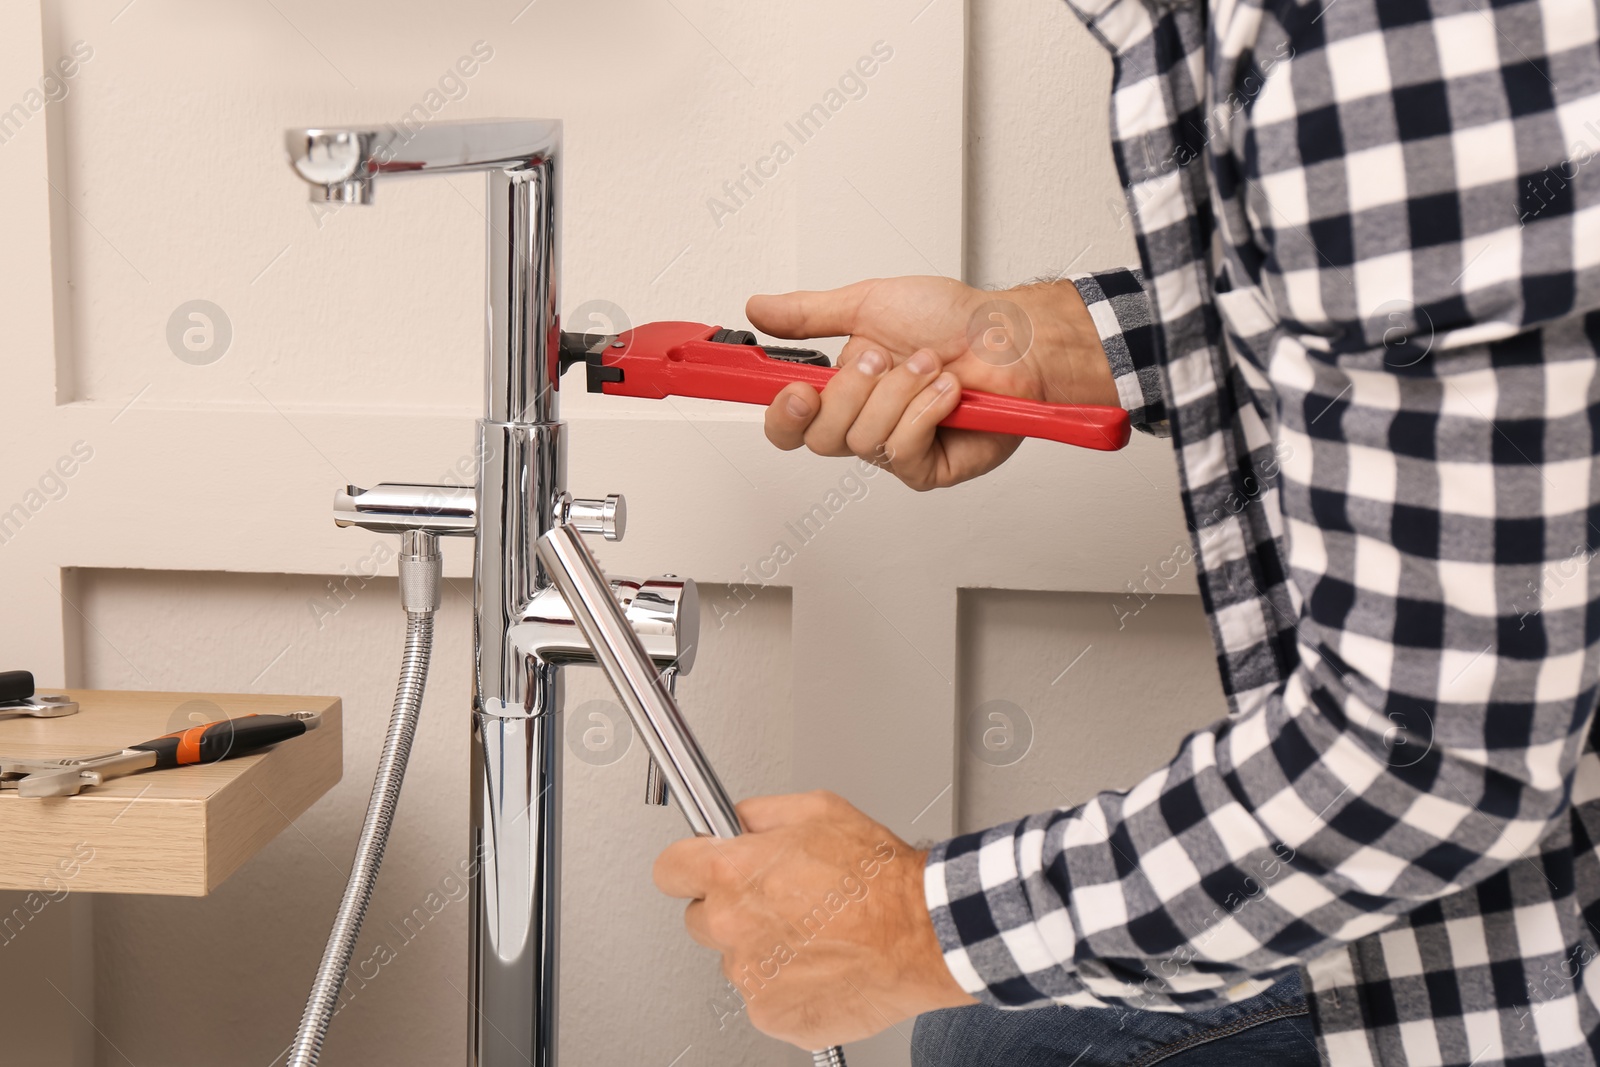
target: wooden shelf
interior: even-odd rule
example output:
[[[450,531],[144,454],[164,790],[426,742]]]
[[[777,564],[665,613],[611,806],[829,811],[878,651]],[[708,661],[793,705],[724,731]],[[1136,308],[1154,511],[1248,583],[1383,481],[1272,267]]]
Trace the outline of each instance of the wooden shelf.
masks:
[[[48,759],[92,755],[126,747],[208,719],[256,714],[321,711],[320,727],[266,751],[213,764],[137,773],[64,798],[24,799],[11,790],[0,792],[0,889],[85,892],[113,892],[200,896],[210,892],[339,781],[342,771],[342,705],[337,697],[320,697],[69,690],[81,706],[79,713],[57,719],[0,719],[0,754]]]

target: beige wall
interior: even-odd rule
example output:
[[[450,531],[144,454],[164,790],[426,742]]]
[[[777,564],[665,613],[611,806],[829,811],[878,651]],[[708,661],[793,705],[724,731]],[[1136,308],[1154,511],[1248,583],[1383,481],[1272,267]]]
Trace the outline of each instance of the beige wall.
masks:
[[[478,39],[496,53],[440,118],[543,113],[567,119],[564,310],[609,299],[636,321],[689,315],[738,325],[748,292],[832,285],[875,274],[941,272],[989,286],[1132,261],[1105,134],[1108,60],[1057,0],[835,0],[755,7],[702,0],[593,2],[204,5],[186,0],[44,0],[0,15],[0,106],[78,39],[95,48],[68,92],[0,150],[0,194],[17,207],[0,281],[6,380],[22,410],[0,428],[0,504],[10,503],[75,438],[93,441],[95,462],[0,555],[0,574],[18,606],[0,636],[48,685],[337,693],[346,699],[345,781],[207,900],[76,896],[0,955],[0,993],[25,980],[21,960],[59,970],[59,990],[0,996],[4,1030],[34,1029],[41,1065],[271,1063],[290,1038],[356,835],[394,684],[401,628],[392,579],[379,579],[321,624],[310,606],[371,551],[373,537],[330,528],[326,490],[345,481],[439,478],[467,450],[479,386],[481,186],[466,181],[381,187],[375,209],[312,213],[282,163],[276,136],[285,124],[396,118]],[[1167,446],[1144,438],[1116,457],[1031,445],[984,482],[922,497],[878,479],[750,606],[719,628],[708,607],[845,473],[839,462],[771,453],[753,411],[690,402],[662,407],[571,395],[574,490],[629,493],[634,532],[604,558],[627,574],[671,569],[708,581],[706,639],[683,701],[734,793],[831,785],[910,837],[939,837],[1132,780],[1218,709],[1204,629],[1191,597],[1157,600],[1120,630],[1110,604],[1183,536]],[[675,814],[642,807],[643,756],[637,749],[606,767],[569,757],[563,1050],[570,1065],[804,1063],[708,1006],[722,983],[647,881],[653,855],[681,832]],[[447,599],[417,753],[358,961],[369,957],[464,853],[469,617],[460,595]],[[464,1046],[464,905],[454,901],[401,947],[334,1025],[327,1063],[452,1064]],[[720,221],[706,203],[880,39],[896,57],[781,174]],[[235,349],[212,367],[182,365],[167,351],[163,327],[174,305],[197,296],[219,301],[233,318]],[[1026,758],[1004,766],[963,739],[974,713],[997,699],[1026,710],[1034,732]],[[854,1067],[905,1065],[908,1025],[850,1050]],[[607,695],[597,674],[572,671],[570,708]],[[456,543],[446,563],[462,593],[468,560]]]
[[[1035,278],[1136,264],[1137,256],[1111,154],[1108,129],[1109,56],[1064,4],[1055,0],[973,0],[969,8],[969,37],[967,186],[968,282],[986,287],[1011,285]]]
[[[975,830],[1084,799],[1101,789],[1128,788],[1164,762],[1185,735],[1227,713],[1197,595],[1168,595],[1134,598],[1113,594],[972,590],[962,596],[961,705],[964,725],[958,820],[962,830]]]
[[[1190,575],[1167,565],[1184,534],[1176,497],[1130,471],[1116,502],[1085,495],[1082,507],[1105,517],[1106,534],[1136,524],[1156,533],[1163,548],[1131,567],[1107,565],[1110,591],[1055,594],[974,589],[962,594],[960,617],[958,826],[968,831],[1083,798],[1098,789],[1127,787],[1164,762],[1184,734],[1225,714],[1211,646]],[[1110,150],[1107,105],[1111,60],[1064,4],[1019,0],[975,0],[969,10],[968,281],[988,287],[1138,263]],[[984,750],[982,738],[1004,743],[1007,725],[990,713],[1016,717],[1014,745],[1030,734],[1031,749]],[[1134,448],[1165,450],[1165,445],[1135,436]],[[1082,540],[1060,545],[1067,554],[1086,550]],[[1142,588],[1140,598],[1127,597],[1129,581]]]

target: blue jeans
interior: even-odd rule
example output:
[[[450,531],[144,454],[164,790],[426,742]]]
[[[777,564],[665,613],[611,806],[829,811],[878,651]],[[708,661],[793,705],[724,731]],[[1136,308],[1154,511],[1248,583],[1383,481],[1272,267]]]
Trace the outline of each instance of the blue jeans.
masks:
[[[980,1005],[931,1012],[917,1018],[912,1043],[913,1067],[1154,1067],[1316,1067],[1320,1063],[1305,999],[1297,971],[1252,999],[1199,1012],[1174,1013],[1116,1009],[1047,1008],[1022,1011],[1004,1011]]]

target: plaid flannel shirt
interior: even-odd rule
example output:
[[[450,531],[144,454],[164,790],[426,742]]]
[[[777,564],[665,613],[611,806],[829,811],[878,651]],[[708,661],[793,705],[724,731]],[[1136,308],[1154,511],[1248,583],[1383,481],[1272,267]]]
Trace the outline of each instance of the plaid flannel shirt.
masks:
[[[1591,1065],[1600,1062],[1600,761],[1592,731],[1600,664],[1600,379],[1600,53],[1593,0],[1071,0],[1114,57],[1112,136],[1143,268],[1076,278],[1135,419],[1173,438],[1197,579],[1215,639],[1230,717],[1187,738],[1171,762],[1130,789],[939,844],[927,860],[925,890],[951,973],[975,996],[999,1007],[1053,1004],[1183,1010],[1251,996],[1289,968],[1303,968],[1323,1058],[1344,1065]]]

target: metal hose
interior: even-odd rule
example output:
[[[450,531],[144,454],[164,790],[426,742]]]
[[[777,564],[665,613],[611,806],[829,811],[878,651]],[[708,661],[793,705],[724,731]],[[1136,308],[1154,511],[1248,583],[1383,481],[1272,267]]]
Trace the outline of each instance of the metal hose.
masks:
[[[846,1067],[845,1059],[842,1048],[836,1046],[822,1050],[816,1050],[811,1053],[813,1058],[813,1067]]]
[[[407,631],[401,671],[390,721],[352,867],[287,1063],[287,1067],[316,1067],[381,866],[415,733],[429,665],[433,638],[433,613],[437,609],[440,566],[437,539],[431,534],[409,531],[403,535],[400,569],[402,603],[407,613]]]

